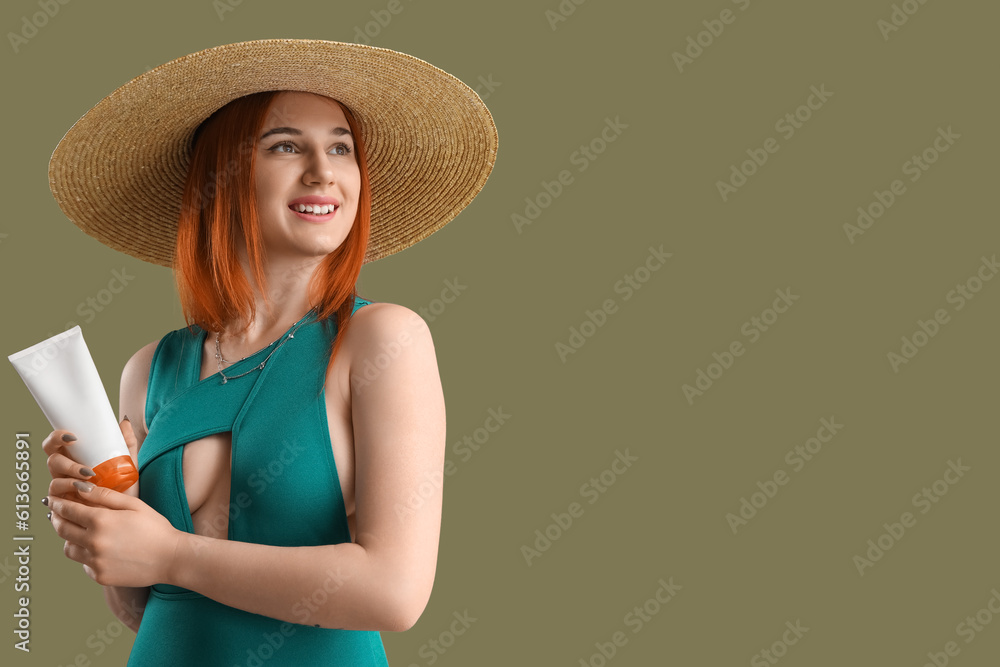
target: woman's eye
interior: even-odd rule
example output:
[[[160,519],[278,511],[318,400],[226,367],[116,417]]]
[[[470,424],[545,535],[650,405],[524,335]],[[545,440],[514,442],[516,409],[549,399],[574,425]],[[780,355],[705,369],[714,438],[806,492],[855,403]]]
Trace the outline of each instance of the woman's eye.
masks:
[[[268,151],[275,152],[290,152],[295,148],[294,144],[287,142],[281,142],[271,147]],[[351,155],[351,147],[344,143],[339,143],[331,149],[335,154],[343,156]],[[288,148],[292,150],[287,151],[281,150],[283,148]]]

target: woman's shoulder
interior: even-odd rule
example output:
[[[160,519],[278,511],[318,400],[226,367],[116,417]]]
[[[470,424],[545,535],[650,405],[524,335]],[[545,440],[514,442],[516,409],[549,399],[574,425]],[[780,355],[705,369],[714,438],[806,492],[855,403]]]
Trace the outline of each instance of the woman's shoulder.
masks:
[[[343,345],[353,372],[360,372],[365,366],[387,354],[389,358],[417,355],[417,357],[435,359],[434,347],[429,327],[421,315],[407,307],[399,304],[371,301],[356,310],[346,331]]]
[[[147,378],[156,349],[165,336],[148,343],[139,348],[127,361],[123,370],[123,377],[127,374],[131,375],[140,374],[147,376]]]
[[[424,319],[418,313],[403,305],[386,302],[378,302],[360,298],[352,317],[348,337],[353,330],[355,339],[363,339],[369,342],[378,343],[430,331]]]

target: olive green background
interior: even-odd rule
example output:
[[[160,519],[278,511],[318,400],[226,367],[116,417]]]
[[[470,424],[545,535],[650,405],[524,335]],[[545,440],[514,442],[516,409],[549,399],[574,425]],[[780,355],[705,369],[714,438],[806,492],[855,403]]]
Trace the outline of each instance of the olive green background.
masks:
[[[435,590],[418,624],[405,633],[382,633],[391,665],[769,665],[763,649],[786,665],[923,665],[955,641],[949,665],[994,666],[1000,651],[1000,621],[987,605],[1000,587],[997,468],[998,279],[978,282],[977,271],[1000,251],[997,209],[996,4],[966,1],[797,3],[790,0],[650,3],[562,0],[563,20],[550,24],[559,1],[488,3],[406,0],[384,27],[373,21],[389,2],[72,2],[64,4],[19,50],[4,46],[4,217],[0,224],[5,356],[79,323],[116,408],[120,371],[132,352],[184,324],[170,272],[109,250],[67,222],[47,189],[47,161],[63,133],[100,98],[147,69],[202,48],[249,39],[295,37],[356,41],[367,25],[373,44],[411,53],[478,87],[500,130],[499,158],[484,191],[453,223],[415,247],[362,269],[361,295],[423,311],[433,332],[447,402],[449,474]],[[49,482],[40,442],[51,428],[9,363],[3,376],[1,469],[13,470],[15,432],[30,431],[32,446],[31,654],[13,650],[13,474],[0,474],[9,523],[0,530],[4,665],[125,664],[133,636],[128,629],[108,643],[98,633],[120,631],[95,583],[64,555],[39,502]],[[717,187],[771,136],[779,147],[725,202]],[[907,190],[852,243],[845,229],[898,178]],[[815,436],[824,418],[844,426],[799,470],[785,455]],[[897,369],[889,359],[941,308],[950,319]],[[0,28],[19,33],[40,4],[19,0],[3,4]],[[775,124],[808,103],[812,85],[830,94],[788,138]],[[135,278],[98,313],[80,309],[122,269]],[[727,515],[740,513],[743,498],[763,506],[733,534]],[[709,388],[689,402],[681,387],[695,384],[700,370],[716,376]],[[926,151],[933,164],[914,182],[903,165]],[[855,561],[880,541],[888,550],[861,573]],[[488,411],[503,409],[511,418],[485,439]],[[776,289],[799,297],[774,322]],[[744,345],[727,369],[710,365],[736,341]],[[916,520],[898,539],[885,532],[906,511]],[[644,270],[651,246],[671,255],[656,271]],[[960,136],[939,156],[932,147],[940,129]],[[583,324],[610,299],[614,308],[600,327]],[[655,600],[661,579],[680,587],[665,605]],[[477,619],[461,635],[450,634],[454,613]],[[601,143],[607,118],[625,125],[611,143]],[[554,522],[576,502],[581,510],[566,529]],[[972,298],[959,305],[947,295],[967,282]],[[441,310],[447,280],[465,288]],[[531,199],[545,206],[519,229]],[[573,180],[546,200],[563,169]],[[950,460],[970,469],[945,482]],[[772,323],[752,341],[753,316]],[[625,276],[646,280],[626,299]],[[614,473],[616,451],[637,459]],[[782,470],[787,484],[759,491]],[[937,483],[936,503],[916,496]],[[697,55],[679,70],[673,53]],[[556,345],[583,345],[562,359]],[[896,11],[899,30],[880,32]],[[476,452],[458,444],[479,435]]]

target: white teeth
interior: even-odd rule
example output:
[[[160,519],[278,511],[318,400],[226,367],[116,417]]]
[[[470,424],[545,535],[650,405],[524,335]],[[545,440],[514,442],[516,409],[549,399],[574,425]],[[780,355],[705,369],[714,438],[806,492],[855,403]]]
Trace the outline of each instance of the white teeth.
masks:
[[[305,212],[317,215],[324,215],[329,213],[335,209],[335,206],[331,205],[325,205],[319,206],[299,204],[294,208],[299,212]]]

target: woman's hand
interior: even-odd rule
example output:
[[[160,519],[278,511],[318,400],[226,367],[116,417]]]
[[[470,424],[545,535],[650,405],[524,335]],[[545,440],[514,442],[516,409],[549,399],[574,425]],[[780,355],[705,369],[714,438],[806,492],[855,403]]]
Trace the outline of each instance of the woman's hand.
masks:
[[[67,540],[64,546],[64,554],[76,561],[84,563],[84,569],[90,577],[96,579],[93,568],[82,560],[87,549],[79,543],[71,543],[64,533],[67,526],[65,519],[58,516],[53,506],[60,498],[85,506],[91,504],[89,497],[85,499],[73,485],[74,481],[81,482],[93,477],[94,472],[72,459],[66,452],[71,450],[76,437],[70,430],[53,430],[42,442],[43,451],[48,455],[47,464],[52,480],[49,486],[48,496],[43,500],[53,511],[48,514],[59,535]],[[137,465],[138,443],[130,422],[126,417],[119,425],[133,461]],[[139,485],[138,481],[122,494],[139,500]],[[63,532],[58,527],[59,523],[64,526]],[[83,539],[77,531],[77,538]],[[90,497],[95,494],[83,494]]]
[[[137,497],[66,477],[52,481],[49,505],[52,511],[51,520],[58,535],[67,541],[63,550],[67,557],[82,564],[87,575],[103,586],[141,587],[167,582],[182,535],[167,519]],[[68,499],[70,489],[75,489],[86,502]]]
[[[72,449],[73,443],[77,440],[75,434],[66,430],[54,430],[43,440],[42,447],[44,452],[48,455],[47,465],[54,484],[57,479],[84,480],[94,476],[94,472],[73,460],[66,452]],[[130,422],[126,417],[119,425],[134,464],[138,470],[138,443]],[[123,493],[138,498],[139,494],[139,485],[137,481]],[[68,497],[74,499],[81,499],[75,488],[71,486],[63,493],[68,493]],[[50,483],[49,496],[58,495]]]

